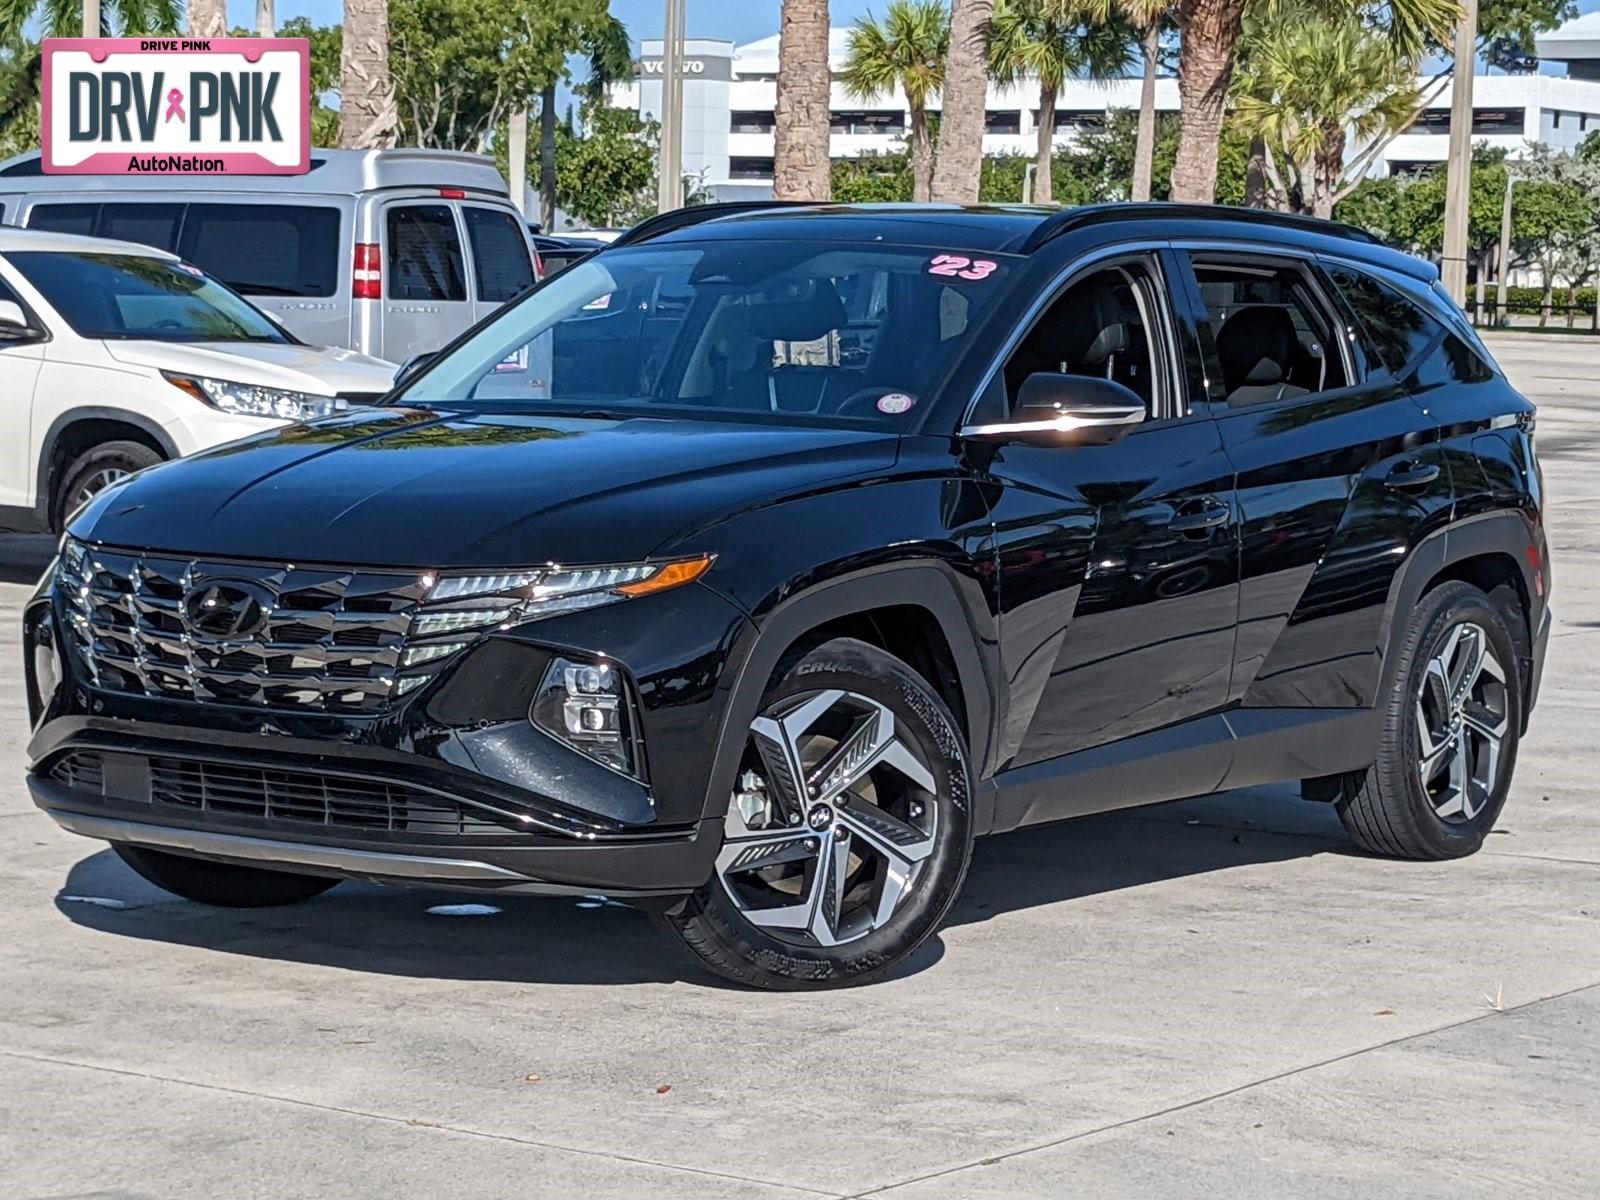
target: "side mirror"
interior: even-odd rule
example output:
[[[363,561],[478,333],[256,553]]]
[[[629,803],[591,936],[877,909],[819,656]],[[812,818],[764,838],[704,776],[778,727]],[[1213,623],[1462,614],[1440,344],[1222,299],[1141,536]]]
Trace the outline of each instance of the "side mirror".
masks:
[[[0,300],[0,341],[33,341],[42,337],[44,332],[29,324],[26,314],[16,301]]]
[[[997,443],[1066,444],[1108,444],[1145,420],[1147,413],[1145,402],[1129,388],[1104,378],[1037,371],[1023,381],[1015,411],[1004,421],[963,427],[961,437]]]
[[[438,357],[439,351],[429,351],[413,355],[404,361],[396,373],[391,387],[397,389],[419,373],[434,361]]]

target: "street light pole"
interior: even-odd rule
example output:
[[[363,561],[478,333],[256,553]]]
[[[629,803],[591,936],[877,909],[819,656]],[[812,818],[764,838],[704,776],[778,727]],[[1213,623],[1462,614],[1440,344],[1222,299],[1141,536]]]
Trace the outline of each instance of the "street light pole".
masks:
[[[683,205],[682,146],[683,79],[682,75],[685,29],[685,0],[665,0],[665,24],[661,65],[662,81],[662,99],[658,193],[658,211],[664,212],[677,209]]]
[[[256,0],[255,8],[256,14],[256,30],[258,37],[269,38],[275,36],[276,29],[275,14],[275,0]]]
[[[1477,38],[1478,0],[1464,0],[1461,17],[1455,29],[1451,116],[1449,139],[1443,256],[1441,282],[1447,293],[1459,304],[1465,304],[1467,287],[1467,254],[1470,214],[1471,137],[1473,118],[1473,90]]]
[[[82,36],[89,38],[98,38],[101,34],[101,9],[100,0],[83,0],[82,7]]]

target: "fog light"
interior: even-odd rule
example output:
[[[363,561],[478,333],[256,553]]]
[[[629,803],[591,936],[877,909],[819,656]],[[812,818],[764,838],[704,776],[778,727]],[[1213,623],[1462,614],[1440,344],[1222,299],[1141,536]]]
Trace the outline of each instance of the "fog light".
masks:
[[[551,662],[529,714],[534,725],[589,757],[613,769],[637,776],[640,771],[634,745],[634,726],[628,689],[620,671],[607,662],[581,663],[559,658]]]

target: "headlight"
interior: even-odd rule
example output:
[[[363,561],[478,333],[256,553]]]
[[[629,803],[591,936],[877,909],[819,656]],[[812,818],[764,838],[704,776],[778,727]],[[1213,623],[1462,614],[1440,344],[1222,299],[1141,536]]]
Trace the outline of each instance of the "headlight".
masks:
[[[306,421],[346,410],[349,403],[342,399],[277,388],[253,385],[206,377],[191,376],[163,370],[162,375],[172,384],[192,397],[218,410],[244,416],[271,418],[289,421]]]
[[[599,606],[678,587],[696,580],[710,567],[714,556],[704,555],[693,558],[653,563],[574,568],[556,566],[519,572],[424,576],[422,605],[413,620],[400,666],[397,693],[402,695],[422,685],[448,659],[482,633],[532,619]]]

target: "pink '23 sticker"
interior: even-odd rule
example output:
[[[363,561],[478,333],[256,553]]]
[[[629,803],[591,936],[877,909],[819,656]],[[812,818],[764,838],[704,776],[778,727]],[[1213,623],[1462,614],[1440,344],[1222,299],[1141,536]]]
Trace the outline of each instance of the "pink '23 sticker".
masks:
[[[985,279],[998,269],[999,264],[992,260],[982,259],[973,259],[965,256],[945,253],[933,256],[928,265],[927,271],[930,275],[974,281]]]

